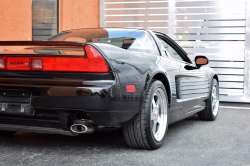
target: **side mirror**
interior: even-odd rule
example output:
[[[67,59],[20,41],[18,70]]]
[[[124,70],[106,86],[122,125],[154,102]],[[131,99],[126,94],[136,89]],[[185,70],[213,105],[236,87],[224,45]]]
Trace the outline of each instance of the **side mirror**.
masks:
[[[200,68],[200,66],[208,64],[209,60],[204,56],[196,56],[195,58],[195,62],[198,68],[199,66]]]

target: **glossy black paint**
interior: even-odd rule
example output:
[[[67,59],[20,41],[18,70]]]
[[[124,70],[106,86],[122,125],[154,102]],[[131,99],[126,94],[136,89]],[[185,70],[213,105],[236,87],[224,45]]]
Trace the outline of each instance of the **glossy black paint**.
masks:
[[[88,43],[96,48],[104,57],[110,68],[110,72],[105,74],[93,73],[63,73],[41,72],[0,72],[0,91],[3,92],[22,93],[20,92],[30,93],[30,106],[34,110],[32,116],[24,116],[9,114],[0,111],[0,124],[10,124],[54,128],[60,128],[67,131],[75,119],[90,119],[94,121],[95,126],[113,126],[122,125],[128,122],[136,116],[141,109],[142,103],[150,82],[154,79],[162,81],[167,91],[169,103],[169,108],[168,112],[169,120],[169,124],[193,115],[205,108],[205,102],[209,95],[212,78],[218,79],[216,73],[211,69],[207,67],[198,67],[192,62],[184,51],[172,40],[164,34],[157,32],[147,31],[155,41],[159,51],[159,55],[152,55],[145,53],[125,50],[111,45],[96,43]],[[164,54],[165,51],[158,38],[160,38],[165,41],[176,50],[185,61],[179,61]],[[0,102],[19,103],[25,98],[19,97],[12,100],[4,101],[5,96],[0,92]],[[133,92],[126,92],[126,85],[135,85],[137,91]]]

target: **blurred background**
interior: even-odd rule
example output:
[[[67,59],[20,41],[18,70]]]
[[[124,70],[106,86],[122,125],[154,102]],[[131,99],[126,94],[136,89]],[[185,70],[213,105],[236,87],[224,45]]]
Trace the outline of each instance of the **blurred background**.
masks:
[[[250,0],[0,0],[0,40],[44,40],[64,30],[82,28],[113,27],[126,27],[143,28],[162,32],[166,34],[176,41],[189,55],[193,60],[196,55],[205,55],[210,61],[208,66],[212,67],[219,75],[220,87],[220,100],[231,102],[250,102],[250,30]]]

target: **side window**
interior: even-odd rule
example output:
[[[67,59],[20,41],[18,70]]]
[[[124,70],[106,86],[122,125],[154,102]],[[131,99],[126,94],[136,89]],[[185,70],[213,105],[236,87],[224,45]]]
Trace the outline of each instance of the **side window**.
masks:
[[[169,45],[164,41],[163,40],[159,38],[160,41],[164,47],[167,51],[167,54],[173,58],[181,61],[186,61],[184,60],[183,59],[170,45]]]
[[[136,39],[128,49],[129,50],[133,51],[137,51],[146,53],[154,55],[160,55],[158,48],[154,40],[150,34],[147,31],[144,35]]]

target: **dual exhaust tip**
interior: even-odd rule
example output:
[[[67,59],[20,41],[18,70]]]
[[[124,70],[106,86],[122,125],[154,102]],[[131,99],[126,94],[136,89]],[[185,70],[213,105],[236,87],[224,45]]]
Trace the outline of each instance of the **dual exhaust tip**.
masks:
[[[86,133],[84,134],[92,133],[94,132],[94,128],[90,122],[86,120],[75,120],[73,125],[70,128],[71,132],[74,134],[79,134]]]

